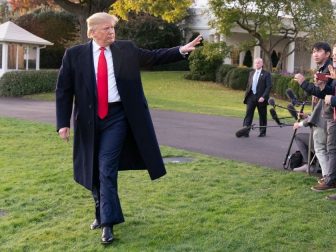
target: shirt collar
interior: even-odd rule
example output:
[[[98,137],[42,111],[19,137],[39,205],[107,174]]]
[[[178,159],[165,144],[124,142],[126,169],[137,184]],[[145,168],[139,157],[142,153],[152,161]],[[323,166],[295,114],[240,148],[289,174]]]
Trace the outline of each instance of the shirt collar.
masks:
[[[99,46],[93,39],[92,42],[93,52],[99,52],[101,47],[102,46]],[[108,46],[109,47],[105,47],[106,51],[110,51],[110,47]]]

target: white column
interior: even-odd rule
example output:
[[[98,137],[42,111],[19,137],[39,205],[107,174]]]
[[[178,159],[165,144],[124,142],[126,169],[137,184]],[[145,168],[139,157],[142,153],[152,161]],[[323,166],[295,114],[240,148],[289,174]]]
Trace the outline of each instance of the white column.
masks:
[[[5,72],[8,70],[8,45],[7,43],[3,43],[2,46],[2,71]]]
[[[223,63],[226,64],[232,64],[232,58],[231,60],[230,56],[226,56],[228,57],[224,58]],[[222,34],[220,34],[220,41],[222,41],[228,44],[226,37]]]
[[[26,54],[26,70],[29,70],[29,45],[27,45],[26,49],[27,47]]]
[[[288,53],[292,51],[294,52],[290,54],[287,58],[287,72],[290,73],[294,73],[295,54],[295,52],[293,51],[295,47],[295,42],[291,42],[288,47]]]
[[[40,70],[40,48],[38,45],[36,48],[36,70]]]
[[[261,56],[261,50],[260,46],[255,46],[253,52],[253,59],[260,58]]]
[[[18,70],[18,66],[19,54],[19,45],[16,45],[16,68],[14,69]]]
[[[240,51],[239,60],[239,65],[243,65],[243,63],[246,53],[246,51],[242,51],[241,53]]]

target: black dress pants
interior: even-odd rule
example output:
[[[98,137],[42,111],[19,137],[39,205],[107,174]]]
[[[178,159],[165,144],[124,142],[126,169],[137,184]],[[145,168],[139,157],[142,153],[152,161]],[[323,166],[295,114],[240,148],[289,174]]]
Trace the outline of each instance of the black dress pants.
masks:
[[[257,108],[259,115],[259,126],[266,126],[260,128],[260,133],[262,133],[266,134],[267,118],[267,104],[258,102],[258,97],[251,92],[248,96],[246,101],[247,105],[246,110],[246,114],[244,119],[243,126],[250,126],[252,125],[255,108]]]

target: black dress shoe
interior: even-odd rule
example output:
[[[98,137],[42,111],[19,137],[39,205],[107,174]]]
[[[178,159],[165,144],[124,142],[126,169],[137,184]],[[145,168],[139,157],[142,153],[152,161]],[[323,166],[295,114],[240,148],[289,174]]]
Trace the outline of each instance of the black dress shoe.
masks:
[[[108,244],[112,243],[112,242],[114,238],[112,232],[112,227],[103,227],[102,230],[101,243],[104,244]]]
[[[96,218],[90,226],[90,229],[93,230],[101,227],[100,224],[100,223]]]
[[[260,137],[265,137],[266,135],[266,133],[261,133],[257,136]]]

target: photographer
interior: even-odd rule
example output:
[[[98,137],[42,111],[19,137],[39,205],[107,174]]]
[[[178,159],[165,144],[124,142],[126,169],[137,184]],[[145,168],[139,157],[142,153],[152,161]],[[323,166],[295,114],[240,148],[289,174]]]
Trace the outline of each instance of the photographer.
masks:
[[[325,179],[323,179],[326,173],[326,168],[328,160],[327,150],[326,145],[326,124],[321,112],[322,106],[324,105],[320,101],[315,107],[313,112],[311,116],[307,116],[303,121],[294,123],[293,129],[298,129],[302,127],[306,127],[308,126],[313,127],[313,140],[312,147],[319,162],[322,173],[322,180],[321,178],[320,183]],[[295,140],[298,148],[302,155],[304,164],[300,167],[292,169],[297,172],[308,172],[308,162],[309,162],[308,158],[309,148],[308,149],[309,143],[309,133],[299,133],[295,135]],[[310,171],[317,172],[317,167],[313,167],[315,168]]]
[[[313,52],[312,50],[313,57],[319,68],[317,72],[314,77],[314,83],[310,83],[306,80],[302,74],[296,74],[293,80],[297,81],[301,88],[305,90],[308,93],[323,99],[326,94],[330,94],[332,91],[333,82],[332,79],[328,78],[329,74],[329,65],[332,65],[331,58],[330,60],[331,49],[328,43],[322,42],[317,42],[313,47]],[[327,150],[328,160],[326,168],[326,172],[324,178],[321,180],[314,186],[311,189],[318,192],[327,190],[336,189],[336,124],[333,118],[333,110],[331,106],[326,103],[322,104],[321,116],[326,120],[327,126]]]

